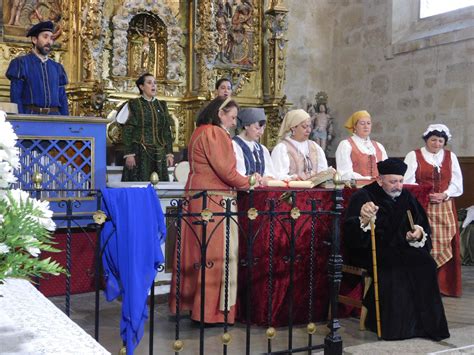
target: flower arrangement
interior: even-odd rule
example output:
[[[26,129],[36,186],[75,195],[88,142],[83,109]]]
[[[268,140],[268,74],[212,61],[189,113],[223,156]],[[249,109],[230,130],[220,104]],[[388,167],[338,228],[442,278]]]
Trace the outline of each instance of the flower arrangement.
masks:
[[[50,258],[40,260],[38,257],[41,251],[59,252],[53,247],[50,233],[55,230],[56,226],[52,219],[53,214],[49,207],[49,201],[40,201],[30,197],[28,193],[19,189],[8,189],[16,180],[13,171],[19,167],[19,153],[15,145],[17,138],[10,123],[6,121],[6,113],[0,110],[0,284],[7,277],[18,277],[25,278],[38,277],[46,273],[56,275],[65,272],[64,268]]]

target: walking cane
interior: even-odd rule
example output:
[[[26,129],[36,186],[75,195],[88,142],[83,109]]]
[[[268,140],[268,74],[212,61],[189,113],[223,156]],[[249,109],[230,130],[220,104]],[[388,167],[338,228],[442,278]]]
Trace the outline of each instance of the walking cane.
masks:
[[[375,225],[374,220],[370,220],[371,234],[372,255],[373,267],[374,284],[375,302],[376,315],[377,335],[380,340],[381,338],[381,331],[380,308],[379,303],[378,282],[377,263],[376,252],[375,229]]]

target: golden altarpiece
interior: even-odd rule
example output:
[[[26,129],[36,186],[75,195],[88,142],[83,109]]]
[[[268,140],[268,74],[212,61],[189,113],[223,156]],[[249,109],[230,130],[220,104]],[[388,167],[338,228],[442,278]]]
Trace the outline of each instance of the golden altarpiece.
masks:
[[[30,40],[24,36],[28,27],[41,20],[52,20],[55,24],[55,44],[52,57],[64,65],[70,81],[67,90],[71,115],[110,117],[122,103],[138,94],[134,82],[139,75],[146,72],[154,74],[158,82],[158,97],[167,101],[175,123],[175,151],[185,147],[193,131],[196,112],[213,96],[215,82],[221,77],[230,77],[234,87],[234,94],[240,105],[264,107],[267,113],[268,123],[264,141],[270,148],[274,145],[282,115],[286,110],[283,88],[285,79],[287,11],[281,0],[69,0],[0,0],[1,19],[0,46],[0,101],[9,102],[9,80],[4,76],[10,60],[31,50]],[[109,126],[112,140],[118,140],[114,128]]]

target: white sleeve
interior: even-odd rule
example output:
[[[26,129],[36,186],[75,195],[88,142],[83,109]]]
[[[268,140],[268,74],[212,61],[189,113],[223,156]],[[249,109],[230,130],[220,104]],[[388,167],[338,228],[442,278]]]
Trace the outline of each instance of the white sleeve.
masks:
[[[349,141],[346,139],[340,142],[337,149],[335,154],[336,162],[336,167],[343,180],[358,179],[364,178],[363,176],[353,171],[353,167],[351,157],[351,153],[352,149]]]
[[[313,141],[310,141],[316,145],[317,157],[317,173],[324,171],[328,169],[328,165],[327,160],[325,154],[323,150],[318,144]]]
[[[265,146],[262,145],[262,150],[263,148],[265,167],[264,176],[270,176],[276,178],[277,176],[277,174],[275,172],[275,168],[274,168],[272,159],[268,150]]]
[[[244,159],[242,148],[233,140],[232,139],[232,143],[236,160],[236,169],[241,175],[246,176],[245,160]]]
[[[383,145],[378,142],[375,144],[377,144],[382,153],[382,161],[388,159],[388,156],[385,149]]]
[[[457,158],[455,154],[451,151],[452,173],[451,180],[449,184],[448,189],[444,192],[450,197],[457,197],[463,194],[463,179],[461,169]],[[445,151],[445,153],[449,151]]]
[[[404,176],[404,183],[407,184],[416,184],[416,178],[417,162],[416,155],[415,151],[410,151],[406,156],[404,160],[405,164],[407,164],[408,167],[406,172]]]
[[[128,101],[120,110],[117,114],[116,117],[116,121],[121,124],[125,124],[127,121],[129,117],[129,110]]]
[[[271,154],[272,162],[273,160],[274,171],[277,176],[274,176],[278,179],[287,179],[291,178],[289,171],[290,163],[286,145],[282,143],[278,143],[274,148]]]

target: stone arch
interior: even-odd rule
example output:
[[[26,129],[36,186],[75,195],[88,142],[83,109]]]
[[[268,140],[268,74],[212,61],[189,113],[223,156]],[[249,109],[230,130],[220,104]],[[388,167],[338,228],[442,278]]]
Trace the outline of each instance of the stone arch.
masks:
[[[130,22],[134,16],[143,13],[152,13],[159,17],[166,26],[168,35],[167,52],[167,70],[166,79],[170,81],[177,81],[182,82],[184,78],[185,57],[180,43],[182,35],[182,31],[171,10],[167,5],[155,2],[151,3],[146,3],[135,0],[125,0],[122,6],[117,10],[117,14],[112,18],[112,34],[113,32],[112,51],[113,55],[112,60],[112,77],[126,77],[128,72],[128,42],[127,35]]]

